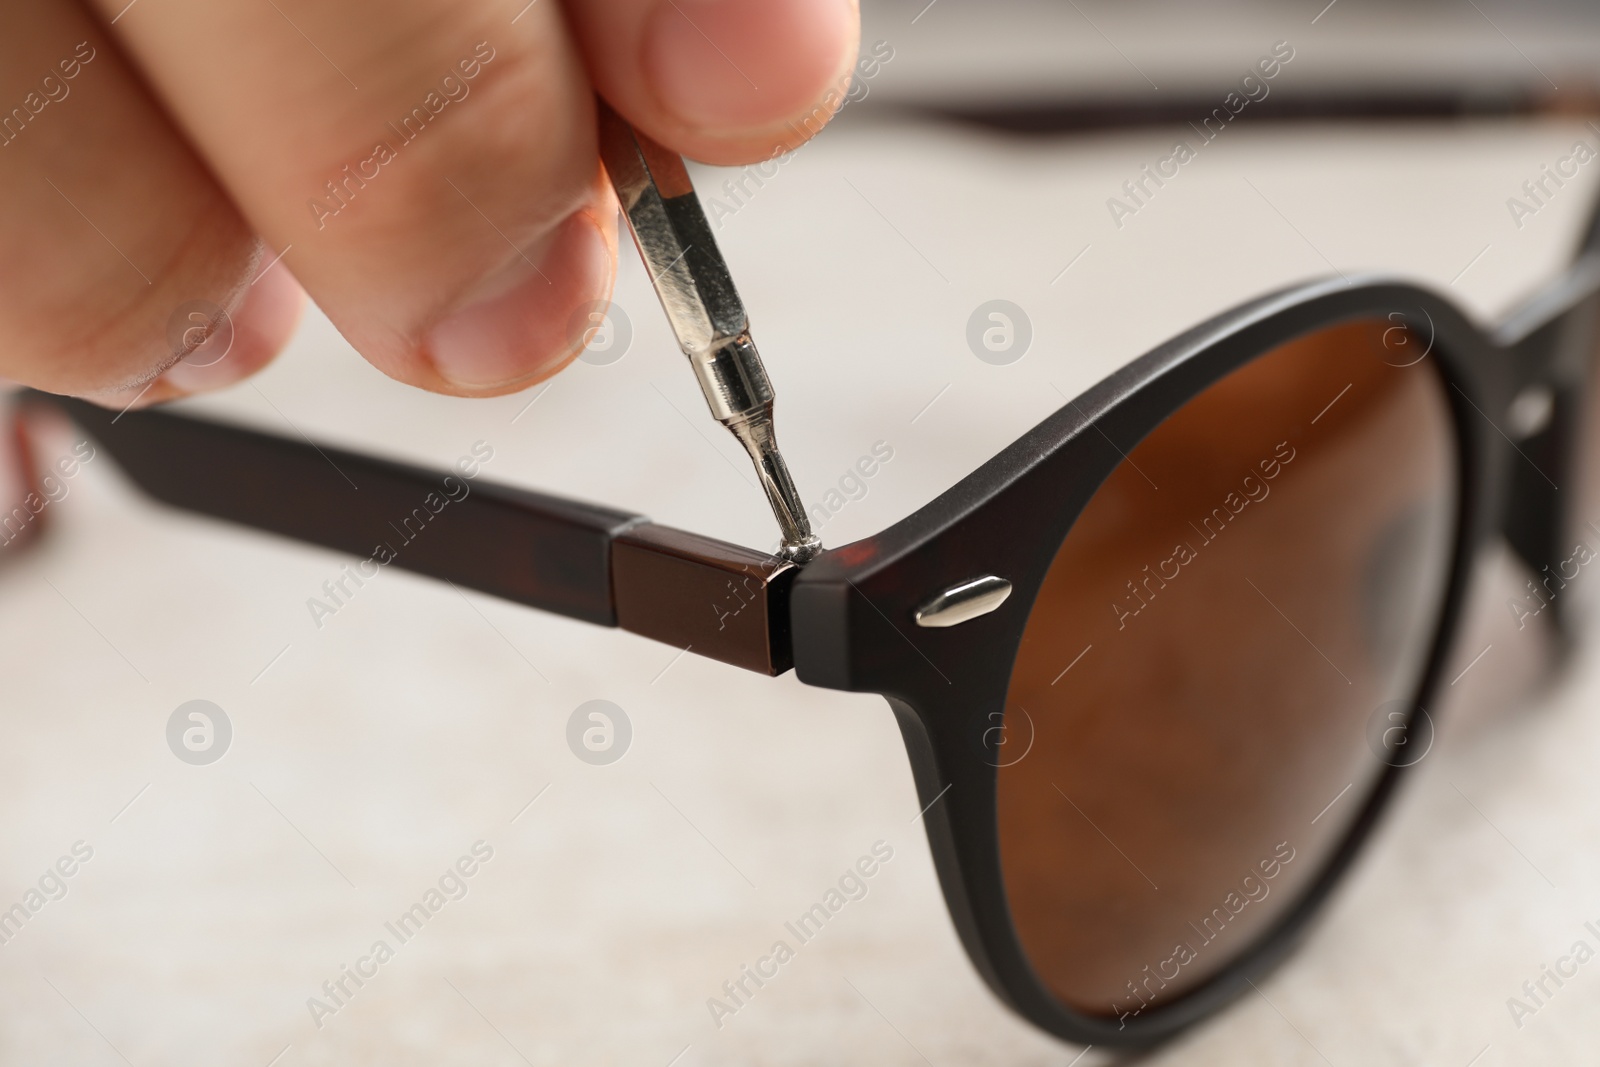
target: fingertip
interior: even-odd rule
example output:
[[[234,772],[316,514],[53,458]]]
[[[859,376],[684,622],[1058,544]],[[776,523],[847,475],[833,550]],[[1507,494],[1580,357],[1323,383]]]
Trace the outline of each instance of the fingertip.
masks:
[[[177,395],[192,395],[219,390],[249,377],[270,363],[289,341],[299,323],[305,303],[305,293],[284,264],[274,263],[244,288],[204,337],[191,337],[189,344],[183,344],[183,356],[157,379]]]
[[[115,411],[137,410],[176,399],[220,390],[251,376],[269,364],[287,344],[299,323],[307,299],[302,287],[283,265],[276,264],[237,292],[225,307],[203,300],[186,301],[173,311],[167,324],[168,367],[146,380],[110,390],[81,393],[81,398]]]
[[[640,62],[646,80],[664,114],[680,126],[679,136],[669,139],[693,156],[712,163],[740,163],[796,147],[822,128],[844,100],[859,45],[859,16],[855,0],[663,0],[645,22]]]

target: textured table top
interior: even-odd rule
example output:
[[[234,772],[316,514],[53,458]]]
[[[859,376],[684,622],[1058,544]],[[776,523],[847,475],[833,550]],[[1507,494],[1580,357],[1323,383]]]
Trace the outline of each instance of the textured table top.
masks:
[[[50,898],[0,950],[0,1059],[27,1064],[659,1064],[1069,1064],[1077,1055],[1002,1009],[968,965],[943,910],[900,737],[884,701],[749,675],[629,635],[562,620],[397,572],[383,572],[318,625],[307,605],[350,559],[163,510],[137,497],[103,456],[71,478],[46,543],[0,568],[0,663],[7,727],[0,751],[0,909],[43,884]],[[1126,178],[1170,147],[1171,131],[1019,142],[936,126],[892,125],[848,116],[721,216],[720,230],[780,394],[780,428],[802,492],[817,501],[881,441],[893,456],[819,531],[834,546],[882,528],[937,494],[1100,375],[1229,304],[1302,277],[1379,268],[1427,281],[1490,318],[1559,267],[1595,188],[1589,172],[1518,229],[1504,201],[1589,129],[1581,124],[1234,128],[1119,230],[1104,205]],[[1162,1064],[1564,1064],[1584,1061],[1600,1020],[1600,963],[1588,965],[1519,1029],[1505,1002],[1600,920],[1600,658],[1587,643],[1563,677],[1532,688],[1544,647],[1503,611],[1515,574],[1491,556],[1460,665],[1489,648],[1453,692],[1437,744],[1307,944],[1254,995],[1148,1058]],[[661,521],[759,546],[771,523],[730,439],[708,420],[635,262],[626,261],[617,294],[633,336],[620,361],[575,365],[542,390],[486,402],[425,397],[381,378],[314,313],[272,370],[201,407],[283,432],[444,466],[482,440],[495,449],[483,476],[639,510]],[[893,854],[854,900],[737,1014],[714,1020],[706,1003],[878,842]],[[974,359],[963,335],[972,308],[998,296],[1024,307],[1034,331],[1027,357],[1001,368]],[[223,708],[233,731],[225,757],[201,767],[176,759],[165,732],[176,707],[198,698]],[[625,709],[633,740],[620,762],[593,767],[568,750],[568,717],[594,698]],[[389,929],[432,890],[444,899],[429,920]],[[738,174],[698,172],[708,196]]]

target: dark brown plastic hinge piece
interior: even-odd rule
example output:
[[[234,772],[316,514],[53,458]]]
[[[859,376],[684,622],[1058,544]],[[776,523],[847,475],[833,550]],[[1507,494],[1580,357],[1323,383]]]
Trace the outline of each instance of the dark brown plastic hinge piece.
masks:
[[[793,667],[789,623],[789,590],[798,568],[784,560],[743,547],[647,522],[614,537],[610,551],[616,620],[621,628],[704,656],[770,675],[778,675]]]

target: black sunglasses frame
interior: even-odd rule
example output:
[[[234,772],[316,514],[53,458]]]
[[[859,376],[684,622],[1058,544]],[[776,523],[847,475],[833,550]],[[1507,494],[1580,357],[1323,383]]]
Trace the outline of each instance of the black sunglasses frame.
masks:
[[[1557,316],[1509,343],[1483,333],[1445,300],[1413,285],[1383,280],[1321,280],[1251,302],[1168,342],[1084,393],[940,498],[877,536],[826,554],[802,573],[793,590],[794,653],[798,678],[812,685],[886,695],[905,739],[947,903],[967,951],[994,991],[1023,1016],[1063,1039],[1101,1045],[1144,1045],[1161,1039],[1219,1009],[1291,950],[1373,829],[1405,767],[1389,763],[1364,798],[1361,812],[1309,889],[1273,929],[1197,989],[1127,1020],[1087,1015],[1067,1008],[1048,992],[1026,959],[1010,916],[1001,868],[997,800],[1000,735],[989,729],[992,714],[1003,714],[1010,677],[1035,595],[1067,533],[1100,485],[1148,433],[1210,385],[1267,352],[1308,333],[1355,319],[1387,319],[1425,341],[1450,396],[1460,483],[1455,546],[1441,616],[1413,708],[1432,707],[1462,611],[1477,550],[1501,532],[1535,571],[1557,561],[1566,518],[1556,489],[1572,471],[1577,413],[1583,399],[1600,291],[1600,258],[1574,272]],[[951,629],[908,626],[916,609],[953,581],[988,574],[1005,576],[1016,590],[1000,609]],[[1513,399],[1530,386],[1552,389],[1555,408],[1545,431],[1518,446],[1498,429]]]
[[[1500,534],[1535,571],[1561,560],[1573,494],[1556,489],[1572,480],[1600,313],[1600,225],[1596,219],[1572,268],[1493,332],[1482,331],[1442,297],[1401,281],[1333,279],[1296,286],[1227,312],[1155,349],[1082,394],[933,502],[878,535],[828,551],[801,569],[767,554],[653,524],[639,516],[515,489],[476,484],[392,564],[599,625],[617,626],[772,676],[793,667],[808,685],[886,695],[905,739],[939,876],[955,926],[974,964],[996,994],[1034,1024],[1067,1040],[1120,1047],[1153,1043],[1219,1009],[1288,953],[1364,843],[1400,780],[1401,766],[1385,768],[1336,851],[1294,907],[1251,947],[1197,989],[1128,1021],[1076,1012],[1052,997],[1027,961],[1010,916],[1000,863],[994,746],[983,728],[1004,706],[1011,671],[1031,605],[1056,551],[1087,502],[1130,450],[1164,419],[1228,373],[1290,340],[1351,319],[1386,318],[1422,339],[1450,394],[1461,488],[1454,557],[1436,636],[1414,707],[1427,707],[1436,694],[1480,546]],[[22,404],[62,411],[99,442],[140,487],[167,504],[364,556],[447,475],[165,411],[113,413],[76,400],[27,391]],[[999,609],[946,630],[915,626],[914,613],[940,591],[982,574],[1004,576],[1014,592]],[[1531,387],[1552,391],[1553,411],[1544,429],[1517,443],[1500,428],[1514,399]]]

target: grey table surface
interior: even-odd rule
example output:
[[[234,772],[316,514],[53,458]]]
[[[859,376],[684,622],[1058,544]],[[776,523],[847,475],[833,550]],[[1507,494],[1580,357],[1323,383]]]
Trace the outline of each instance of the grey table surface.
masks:
[[[986,990],[958,947],[937,887],[899,734],[883,701],[749,675],[636,637],[543,615],[397,572],[384,572],[318,626],[306,604],[348,559],[161,509],[136,496],[103,456],[72,478],[46,543],[0,567],[0,663],[7,727],[0,751],[0,907],[9,906],[80,840],[94,854],[0,951],[0,1060],[22,1064],[809,1064],[1070,1064],[1079,1054],[1012,1017]],[[719,229],[780,394],[779,428],[803,493],[815,502],[881,441],[894,455],[819,531],[834,546],[881,529],[933,497],[1108,370],[1227,305],[1299,278],[1382,269],[1434,285],[1489,322],[1558,268],[1594,195],[1594,165],[1519,229],[1505,206],[1524,180],[1595,131],[1580,123],[1258,127],[1240,123],[1118,229],[1104,201],[1176,137],[1174,130],[1022,141],[849,115],[721,217]],[[1600,666],[1591,640],[1555,681],[1535,684],[1545,647],[1505,612],[1510,565],[1491,553],[1460,664],[1489,648],[1452,690],[1437,744],[1306,946],[1259,991],[1147,1059],[1156,1064],[1565,1064],[1585,1061],[1600,1019],[1600,963],[1587,966],[1520,1028],[1505,1003],[1600,918]],[[544,388],[487,402],[414,393],[374,372],[313,312],[285,356],[258,379],[196,406],[278,431],[443,466],[482,440],[495,449],[483,476],[637,509],[658,520],[757,546],[771,541],[770,520],[731,441],[708,418],[631,255],[616,290],[633,335],[620,361],[575,365]],[[713,1020],[706,1002],[878,840],[894,849],[864,899],[853,903],[733,1017]],[[307,1006],[478,841],[494,851],[466,886],[329,1016]],[[1034,336],[1025,358],[1002,368],[977,361],[964,338],[971,310],[998,296],[1025,308]],[[565,743],[568,716],[591,698],[616,702],[633,723],[631,749],[608,767],[581,763]],[[173,709],[194,698],[215,701],[233,724],[227,755],[206,767],[179,761],[164,736]],[[698,170],[708,197],[738,174]]]

